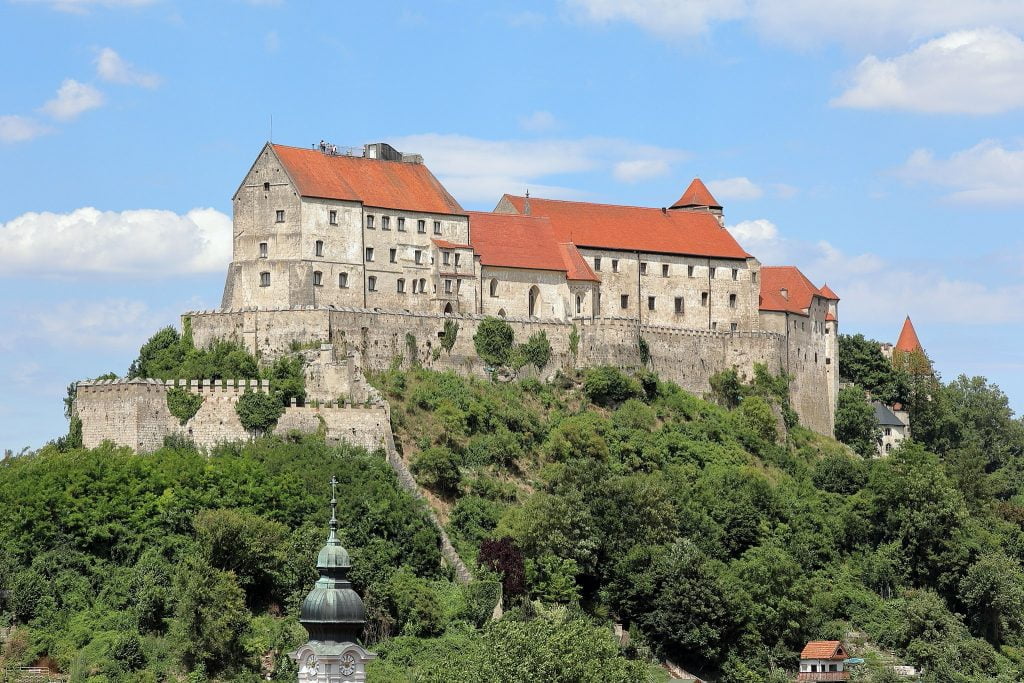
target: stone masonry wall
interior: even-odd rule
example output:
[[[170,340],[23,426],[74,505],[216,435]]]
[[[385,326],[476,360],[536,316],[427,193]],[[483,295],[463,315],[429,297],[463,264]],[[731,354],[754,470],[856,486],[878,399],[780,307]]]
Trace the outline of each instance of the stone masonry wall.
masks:
[[[559,369],[607,364],[623,368],[641,367],[638,338],[642,336],[650,350],[650,368],[699,396],[708,391],[710,375],[733,366],[751,377],[754,363],[764,363],[774,373],[785,370],[794,376],[790,395],[804,425],[823,434],[832,434],[833,420],[824,367],[802,348],[799,355],[788,348],[786,335],[770,332],[727,332],[638,324],[635,320],[609,317],[574,321],[514,318],[506,319],[514,330],[516,342],[522,342],[536,332],[545,331],[552,348],[552,359],[540,375],[549,378]],[[425,367],[484,377],[488,372],[476,353],[472,338],[483,315],[442,315],[343,307],[301,307],[292,309],[207,311],[185,314],[190,320],[196,345],[203,346],[218,338],[235,338],[265,361],[290,352],[294,340],[304,344],[319,341],[334,344],[336,354],[354,353],[367,370],[384,370],[396,361],[407,367],[413,359]],[[440,337],[447,319],[461,326],[451,353],[440,350]],[[575,356],[569,348],[569,339],[574,323],[580,338]]]
[[[177,433],[189,438],[203,448],[223,442],[247,440],[253,436],[242,426],[235,409],[238,397],[247,390],[270,392],[267,380],[190,380],[123,379],[79,383],[74,408],[82,422],[84,446],[92,448],[106,441],[129,447],[138,452],[148,452],[161,448],[165,437]],[[323,432],[328,442],[345,441],[371,450],[384,447],[390,427],[385,407],[377,400],[374,405],[356,406],[330,403],[320,406],[287,407],[274,430],[274,434],[285,435],[295,430],[305,433]],[[183,425],[168,410],[166,398],[170,386],[179,386],[204,397],[204,401],[195,415]]]

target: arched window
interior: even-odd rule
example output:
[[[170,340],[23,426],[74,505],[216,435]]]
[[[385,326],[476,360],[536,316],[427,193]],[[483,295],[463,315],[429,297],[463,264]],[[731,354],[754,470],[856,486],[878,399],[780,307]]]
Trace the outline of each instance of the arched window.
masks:
[[[424,279],[420,279],[419,281],[420,285],[419,289],[420,293],[425,293],[426,291],[426,280]]]
[[[506,318],[506,313],[504,309],[502,308],[497,312],[498,317],[502,318]]]
[[[497,279],[491,279],[489,285],[489,293],[490,297],[497,297],[498,282]]]
[[[582,297],[579,295],[577,295],[575,301],[576,307],[575,305],[575,310],[577,315],[581,314],[582,304]]]
[[[538,286],[534,286],[529,290],[528,299],[528,313],[529,317],[535,317],[540,301],[540,294]]]
[[[453,312],[452,304],[450,303],[451,302],[447,303],[444,310],[444,314],[447,315],[451,315]]]

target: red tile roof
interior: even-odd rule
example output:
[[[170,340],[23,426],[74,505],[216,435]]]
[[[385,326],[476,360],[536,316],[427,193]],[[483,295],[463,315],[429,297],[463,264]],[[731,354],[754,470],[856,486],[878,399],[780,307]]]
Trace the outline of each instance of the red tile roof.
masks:
[[[672,206],[673,208],[680,207],[705,207],[721,209],[722,207],[699,178],[694,178],[681,197]]]
[[[833,322],[837,321],[837,320],[836,316],[831,312],[827,312],[825,317],[825,321],[828,322]]]
[[[572,243],[560,242],[549,220],[545,217],[479,212],[469,212],[471,241],[482,265],[566,272],[567,279],[600,281]]]
[[[821,291],[797,268],[793,266],[762,266],[761,271],[760,310],[769,311],[778,311],[806,315],[814,296],[822,296]],[[782,290],[786,290],[788,298],[782,295]]]
[[[277,145],[271,146],[302,196],[354,201],[358,201],[368,206],[440,214],[465,214],[464,210],[433,175],[424,164],[356,157],[327,155],[316,150]]]
[[[895,347],[895,349],[905,352],[921,351],[923,348],[916,333],[916,331],[909,316],[907,316]]]
[[[822,640],[820,641],[809,641],[800,654],[800,659],[846,659],[846,653],[842,646],[841,642],[837,640]]]
[[[464,244],[454,243],[446,240],[433,238],[432,241],[437,247],[445,249],[472,249],[472,246],[468,244]]]
[[[820,293],[826,298],[832,300],[839,301],[840,297],[826,284],[820,289]]]
[[[530,216],[543,216],[549,219],[559,241],[572,243],[578,246],[618,250],[687,255],[720,258],[745,259],[749,256],[726,229],[720,226],[716,217],[709,213],[671,210],[533,198],[530,197]],[[523,214],[525,197],[506,195],[504,197],[519,214]]]

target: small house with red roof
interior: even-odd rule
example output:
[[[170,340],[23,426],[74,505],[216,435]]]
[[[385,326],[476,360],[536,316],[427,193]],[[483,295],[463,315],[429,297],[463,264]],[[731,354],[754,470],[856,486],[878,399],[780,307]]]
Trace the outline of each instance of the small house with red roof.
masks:
[[[844,663],[848,656],[841,642],[837,640],[820,640],[808,642],[800,654],[800,667],[795,681],[819,682],[830,681],[845,681],[849,680],[850,673],[845,670]]]

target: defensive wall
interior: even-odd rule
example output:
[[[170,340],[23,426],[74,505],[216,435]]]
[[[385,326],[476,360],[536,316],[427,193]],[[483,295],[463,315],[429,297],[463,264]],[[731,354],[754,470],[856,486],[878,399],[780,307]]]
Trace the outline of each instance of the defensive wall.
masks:
[[[791,402],[804,425],[820,433],[832,435],[834,420],[823,357],[809,354],[806,348],[793,348],[788,334],[762,331],[726,332],[687,329],[638,323],[635,319],[605,317],[570,320],[506,317],[518,343],[543,330],[551,345],[551,360],[538,375],[549,378],[559,370],[608,364],[627,370],[644,367],[640,339],[647,343],[648,355],[646,366],[698,396],[709,390],[709,378],[717,372],[734,367],[750,378],[755,363],[763,363],[774,373],[785,371],[792,375]],[[295,345],[331,344],[337,355],[349,354],[360,367],[375,371],[386,369],[396,361],[407,367],[414,361],[427,368],[486,377],[488,370],[477,354],[472,339],[484,316],[471,314],[444,315],[404,311],[328,306],[301,306],[277,309],[234,309],[188,312],[183,316],[190,324],[195,345],[202,347],[217,339],[235,339],[265,362],[291,352]],[[453,347],[447,352],[440,347],[446,321],[460,326]],[[570,346],[574,327],[579,338],[574,349]],[[529,366],[522,373],[534,372]]]
[[[80,382],[76,387],[75,412],[82,422],[83,445],[92,449],[104,441],[130,447],[138,452],[149,452],[162,447],[166,435],[179,434],[204,447],[223,442],[246,440],[254,436],[242,426],[235,408],[238,398],[246,391],[270,392],[267,380],[168,380],[134,378]],[[344,441],[373,450],[384,446],[390,433],[390,422],[386,407],[379,401],[358,405],[329,401],[322,404],[299,406],[294,403],[286,408],[273,431],[281,436],[296,431],[307,433],[323,432],[328,442]],[[170,413],[167,403],[167,391],[174,385],[204,398],[196,414],[184,424]]]

